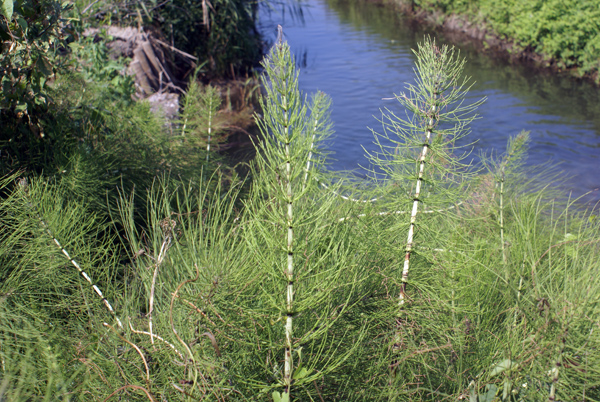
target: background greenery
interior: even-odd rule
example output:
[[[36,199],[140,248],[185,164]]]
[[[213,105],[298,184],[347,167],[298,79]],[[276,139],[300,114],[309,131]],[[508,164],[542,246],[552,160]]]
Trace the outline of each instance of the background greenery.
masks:
[[[262,45],[260,36],[255,26],[257,15],[258,1],[250,0],[180,0],[158,1],[159,0],[97,2],[88,8],[90,2],[78,0],[73,3],[78,10],[86,11],[85,15],[96,25],[112,25],[142,27],[158,36],[165,42],[198,58],[198,65],[204,67],[203,72],[212,78],[226,76],[231,78],[249,73],[251,68],[257,65],[262,54]]]
[[[467,1],[441,0],[414,0],[410,4],[429,11],[441,11],[444,15],[457,14],[464,15],[470,21],[483,24],[501,37],[515,43],[518,47],[514,50],[531,49],[557,61],[558,68],[576,68],[579,75],[587,74],[597,77],[597,73],[600,68],[600,27],[597,22],[600,18],[600,8],[596,0],[569,0],[565,1],[553,0],[548,1],[540,0],[508,1],[486,0]]]

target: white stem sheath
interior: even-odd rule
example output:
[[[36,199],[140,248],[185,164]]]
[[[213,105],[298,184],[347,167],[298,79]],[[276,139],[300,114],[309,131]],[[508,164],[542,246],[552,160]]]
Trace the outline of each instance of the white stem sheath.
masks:
[[[212,121],[212,104],[213,100],[212,96],[210,97],[209,98],[209,112],[208,129],[207,150],[206,160],[209,161],[209,157],[211,141]]]
[[[30,199],[27,186],[25,179],[21,179],[20,184],[24,192],[27,199],[27,203],[35,213],[42,226],[53,240],[56,245],[70,262],[77,270],[80,274],[87,281],[94,291],[100,298],[105,306],[114,317],[120,329],[124,329],[122,323],[109,301],[105,298],[103,294],[96,284],[94,284],[91,278],[69,254],[67,251],[56,238],[50,228],[42,218],[40,213]]]
[[[406,290],[408,279],[410,263],[410,258],[413,247],[413,242],[416,218],[419,204],[426,160],[432,133],[431,129],[435,121],[433,117],[430,117],[429,122],[429,127],[426,133],[426,138],[419,159],[419,167],[417,181],[414,195],[409,228],[405,250],[405,256],[403,266],[401,281],[402,281],[399,298],[399,307],[402,307],[405,302],[406,296]],[[432,115],[436,113],[436,106],[434,105],[431,110]]]
[[[293,197],[292,186],[291,157],[289,125],[289,112],[287,102],[287,98],[284,94],[282,97],[282,107],[284,111],[284,129],[286,165],[285,170],[285,178],[286,192],[285,196],[287,205],[287,265],[285,271],[285,276],[287,281],[286,296],[286,308],[285,341],[284,382],[288,395],[291,391],[293,367],[293,329],[294,287],[293,235]]]

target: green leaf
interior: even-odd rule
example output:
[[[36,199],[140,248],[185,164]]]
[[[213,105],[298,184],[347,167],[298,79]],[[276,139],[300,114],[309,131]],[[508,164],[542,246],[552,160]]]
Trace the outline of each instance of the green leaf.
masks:
[[[496,396],[497,391],[498,389],[496,385],[492,384],[487,384],[486,387],[488,391],[484,394],[479,395],[479,402],[493,402]]]
[[[28,27],[28,25],[26,20],[20,17],[17,17],[16,19],[18,24],[22,29],[24,32]]]
[[[293,379],[298,380],[305,378],[310,372],[312,370],[308,370],[300,365],[297,370],[295,370],[293,375]]]
[[[577,256],[578,249],[576,240],[578,239],[578,236],[574,234],[568,233],[566,233],[564,237],[563,242],[566,243],[564,247],[565,247],[565,252],[570,256],[575,259]]]
[[[478,396],[476,392],[475,388],[472,388],[470,393],[469,402],[478,402]]]
[[[510,391],[511,391],[512,387],[512,385],[510,381],[506,381],[504,384],[503,389],[502,399],[503,401],[508,399]]]
[[[272,395],[273,399],[274,402],[289,402],[289,394],[285,392],[281,393],[277,391],[273,391]]]
[[[509,359],[506,359],[492,366],[492,369],[489,376],[491,378],[502,373],[503,372],[516,367],[517,364],[513,362]]]
[[[2,0],[2,13],[6,18],[9,22],[12,18],[14,7],[14,5],[13,0]]]
[[[34,103],[37,105],[44,105],[46,103],[46,99],[42,96],[36,96],[34,99]]]
[[[53,71],[52,70],[52,66],[48,60],[44,56],[40,56],[37,61],[36,65],[39,70],[43,75],[47,77],[51,75],[52,75]]]
[[[68,45],[74,53],[75,52],[76,52],[82,49],[83,49],[83,45],[82,47],[78,42],[72,42],[68,44]]]

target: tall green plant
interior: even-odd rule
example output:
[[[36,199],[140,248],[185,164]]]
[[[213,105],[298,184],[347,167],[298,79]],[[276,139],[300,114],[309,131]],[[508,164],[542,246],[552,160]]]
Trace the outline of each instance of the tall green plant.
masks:
[[[13,400],[86,398],[91,394],[107,400],[120,394],[147,400],[210,400],[435,401],[514,402],[600,399],[600,339],[597,322],[600,316],[599,223],[595,216],[574,211],[571,202],[562,206],[520,170],[528,137],[522,135],[510,140],[506,155],[488,162],[489,174],[476,176],[463,164],[455,141],[467,132],[474,107],[461,105],[464,93],[458,62],[452,51],[427,41],[417,50],[417,83],[398,99],[408,110],[407,119],[397,119],[390,111],[384,122],[385,135],[395,145],[373,156],[384,176],[361,195],[342,195],[339,183],[322,188],[328,177],[321,145],[330,130],[327,96],[319,93],[309,101],[299,92],[294,60],[282,39],[273,48],[265,62],[262,134],[252,172],[253,182],[249,196],[241,204],[236,186],[224,191],[219,170],[211,180],[201,178],[182,187],[180,178],[165,177],[153,184],[140,204],[133,196],[120,196],[113,229],[89,200],[99,197],[89,188],[98,183],[89,166],[72,162],[70,172],[51,179],[34,178],[16,185],[17,174],[0,180],[0,398]],[[111,307],[120,317],[123,329],[109,324]],[[398,315],[398,291],[404,291],[404,298]],[[406,281],[403,275],[406,260],[411,272]],[[113,300],[110,309],[97,295]],[[413,234],[413,241],[403,242],[406,231]]]
[[[223,300],[231,300],[236,297],[237,288],[229,289],[231,271],[239,267],[243,254],[234,232],[235,206],[238,187],[232,185],[228,192],[218,184],[210,185],[211,180],[218,181],[218,174],[211,178],[203,178],[199,187],[191,183],[174,189],[168,177],[158,180],[146,194],[148,205],[143,227],[139,225],[133,196],[122,196],[119,201],[119,217],[115,217],[124,228],[126,235],[123,240],[130,257],[129,285],[122,296],[123,309],[130,317],[126,339],[146,351],[148,367],[153,368],[149,374],[130,365],[127,380],[134,384],[140,382],[140,370],[145,379],[141,386],[155,398],[161,397],[170,400],[210,397],[222,400],[231,392],[231,378],[221,352],[229,340],[222,317],[228,318],[219,304]]]
[[[483,100],[467,105],[463,103],[469,87],[468,78],[461,77],[465,61],[460,58],[456,51],[445,46],[438,47],[433,40],[428,39],[416,49],[416,83],[407,85],[406,92],[395,97],[406,112],[406,118],[399,117],[388,109],[382,120],[384,132],[375,137],[382,151],[370,155],[372,162],[387,175],[387,180],[393,183],[414,183],[413,187],[404,194],[398,194],[399,199],[392,204],[394,208],[410,210],[408,233],[404,248],[404,255],[399,294],[399,306],[405,304],[411,257],[415,246],[415,232],[418,215],[423,205],[433,208],[446,207],[459,201],[469,180],[473,174],[464,162],[466,154],[459,155],[461,144],[456,144],[470,132],[469,125],[476,117],[473,113]],[[393,145],[382,145],[380,138]]]
[[[35,396],[42,400],[70,399],[70,395],[82,393],[98,379],[97,375],[86,371],[86,364],[93,360],[88,354],[87,343],[98,339],[98,321],[113,321],[108,313],[114,307],[105,298],[113,300],[118,251],[112,248],[112,237],[105,221],[90,211],[87,205],[73,195],[66,181],[33,178],[26,182],[22,179],[17,185],[17,173],[0,179],[3,197],[0,201],[1,244],[0,249],[0,363],[0,398],[10,400],[27,400]]]
[[[219,128],[216,119],[216,115],[221,103],[221,99],[217,89],[210,85],[203,88],[194,77],[190,82],[183,101],[181,120],[182,127],[181,132],[182,137],[187,137],[183,140],[189,144],[199,146],[205,146],[206,152],[206,161],[209,162],[210,158],[211,147],[219,143]]]
[[[257,145],[257,155],[253,172],[253,188],[242,233],[252,257],[247,275],[248,287],[243,293],[256,292],[259,296],[255,303],[244,302],[242,309],[258,326],[270,329],[243,336],[250,339],[256,336],[265,349],[247,351],[258,361],[249,364],[241,371],[252,378],[240,378],[265,392],[271,390],[275,401],[307,398],[320,391],[306,386],[339,367],[349,355],[354,346],[343,345],[348,335],[344,330],[343,317],[353,302],[359,274],[352,265],[356,258],[348,247],[349,227],[342,225],[331,225],[331,218],[335,219],[336,197],[327,192],[321,192],[314,177],[320,164],[313,154],[327,132],[326,107],[328,102],[322,94],[316,95],[311,107],[312,117],[307,117],[307,106],[298,89],[298,74],[288,45],[280,40],[272,49],[264,63],[265,73],[263,81],[267,93],[262,103],[265,118],[258,121],[263,137]],[[265,362],[261,370],[256,370],[256,363]],[[359,337],[360,330],[360,326],[351,333]]]

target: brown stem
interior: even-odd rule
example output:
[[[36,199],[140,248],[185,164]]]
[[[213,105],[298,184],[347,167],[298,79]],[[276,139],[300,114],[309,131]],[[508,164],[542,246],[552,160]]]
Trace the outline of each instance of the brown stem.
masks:
[[[152,396],[148,390],[143,387],[135,385],[129,384],[124,386],[123,386],[114,391],[106,398],[102,401],[104,402],[108,401],[108,400],[119,392],[125,389],[130,388],[131,388],[143,391],[144,393],[148,398],[151,402],[156,402],[156,401]]]

